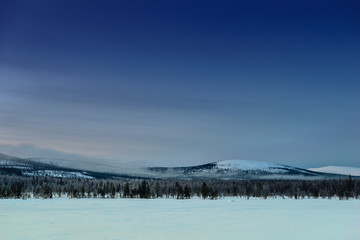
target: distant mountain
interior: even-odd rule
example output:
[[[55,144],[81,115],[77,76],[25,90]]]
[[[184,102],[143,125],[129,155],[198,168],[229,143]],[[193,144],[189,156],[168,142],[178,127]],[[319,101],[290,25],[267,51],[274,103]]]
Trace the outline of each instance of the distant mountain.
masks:
[[[186,167],[174,167],[170,168],[166,167],[135,168],[131,170],[124,168],[116,173],[104,172],[103,169],[89,171],[88,169],[67,167],[70,164],[61,164],[60,160],[55,161],[43,159],[25,159],[6,155],[0,153],[0,174],[5,175],[32,176],[41,176],[71,178],[87,178],[91,179],[98,178],[142,178],[165,179],[199,179],[214,180],[218,179],[227,180],[256,179],[317,179],[332,178],[347,177],[347,175],[342,175],[304,169],[285,165],[259,161],[237,160],[229,160],[216,162],[202,165]]]
[[[307,170],[312,171],[313,171],[325,173],[338,174],[356,176],[360,176],[360,168],[351,167],[339,166],[325,166],[327,167],[314,168],[310,168]]]
[[[41,176],[71,178],[87,178],[91,179],[98,178],[102,178],[121,177],[121,175],[117,175],[106,173],[93,171],[89,171],[78,169],[64,167],[53,164],[49,162],[36,161],[35,159],[25,159],[11,156],[0,153],[0,174],[6,175],[29,176]]]
[[[196,179],[222,179],[226,180],[237,179],[319,179],[337,177],[342,175],[329,174],[321,173],[300,168],[267,162],[243,160],[226,160],[197,166],[185,167],[173,167],[175,168],[157,167],[147,168],[152,174],[152,176],[156,176],[162,178]]]

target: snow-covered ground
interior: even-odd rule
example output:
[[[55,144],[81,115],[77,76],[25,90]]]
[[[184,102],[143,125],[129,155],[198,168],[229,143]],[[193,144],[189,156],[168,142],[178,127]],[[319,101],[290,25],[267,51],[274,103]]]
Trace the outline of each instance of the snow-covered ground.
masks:
[[[254,239],[278,240],[282,239],[351,240],[360,239],[360,200],[350,200],[306,199],[302,200],[282,199],[245,199],[233,198],[214,200],[193,199],[189,200],[159,199],[150,200],[132,199],[69,199],[62,198],[47,200],[38,199],[20,200],[0,200],[0,239],[18,239],[132,239],[160,240],[165,239],[218,239],[234,240],[245,239],[249,240]]]
[[[325,167],[315,168],[310,168],[307,170],[313,171],[327,173],[341,174],[345,175],[360,176],[360,168],[353,167],[337,166],[329,166]]]

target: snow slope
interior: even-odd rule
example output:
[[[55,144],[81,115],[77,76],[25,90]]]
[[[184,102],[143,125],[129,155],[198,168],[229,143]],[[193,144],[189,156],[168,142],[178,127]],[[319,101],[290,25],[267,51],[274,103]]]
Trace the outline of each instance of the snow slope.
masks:
[[[356,176],[360,176],[360,168],[351,167],[339,166],[325,166],[327,167],[315,168],[310,168],[307,170],[313,171],[325,173],[339,174]]]
[[[44,177],[49,176],[47,177],[66,178],[82,178],[93,179],[95,178],[86,174],[88,173],[84,172],[85,173],[68,171],[54,170],[35,170],[37,171],[33,171],[25,172],[22,174],[25,176],[33,176]]]
[[[149,173],[158,178],[167,178],[190,179],[223,179],[225,180],[240,179],[301,179],[305,178],[310,179],[319,178],[323,178],[325,174],[321,173],[312,172],[305,169],[267,162],[243,160],[226,160],[202,165],[185,167],[178,167],[172,168],[160,167],[148,168]]]
[[[284,173],[287,171],[283,169],[285,168],[289,169],[297,169],[295,168],[283,165],[267,162],[258,161],[242,160],[224,160],[226,161],[222,161],[216,162],[216,168],[221,169],[233,170],[254,171],[264,171],[274,173]]]

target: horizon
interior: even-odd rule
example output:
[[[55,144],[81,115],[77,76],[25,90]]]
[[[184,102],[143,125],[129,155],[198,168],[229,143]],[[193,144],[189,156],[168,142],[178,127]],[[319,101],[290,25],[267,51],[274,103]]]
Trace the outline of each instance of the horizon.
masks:
[[[189,165],[183,165],[174,163],[167,165],[153,165],[146,161],[117,161],[116,159],[96,158],[88,156],[58,151],[51,149],[42,149],[30,144],[25,144],[17,146],[12,145],[0,144],[0,153],[9,157],[13,157],[38,161],[47,160],[53,160],[52,164],[58,165],[60,162],[66,166],[82,169],[84,167],[90,167],[94,171],[103,171],[102,167],[119,167],[113,171],[120,172],[123,170],[134,168],[159,167],[189,167],[209,164],[210,163],[217,163],[231,161],[257,162],[262,163],[269,163],[282,165],[316,171],[330,167],[339,167],[355,169],[360,169],[360,167],[358,167],[347,165],[324,165],[315,167],[313,166],[302,167],[294,165],[290,165],[283,163],[274,161],[274,162],[246,159],[224,159],[216,161]],[[99,164],[100,169],[94,168],[93,164]],[[28,150],[24,151],[20,148],[22,148],[23,147]]]
[[[231,159],[263,161],[305,168],[332,166],[360,167],[360,67],[360,28],[359,3],[352,1],[314,1],[290,2],[282,1],[268,2],[226,1],[221,3],[202,1],[176,2],[118,1],[100,2],[70,1],[52,2],[37,0],[31,2],[17,0],[1,2],[0,10],[0,153],[21,157],[61,158],[78,161],[99,159],[99,163],[127,163],[157,166],[192,166]]]

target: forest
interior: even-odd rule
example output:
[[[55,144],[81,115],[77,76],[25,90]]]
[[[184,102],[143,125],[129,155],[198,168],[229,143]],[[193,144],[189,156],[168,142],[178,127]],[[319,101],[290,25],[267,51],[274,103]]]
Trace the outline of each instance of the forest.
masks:
[[[77,198],[142,198],[146,199],[157,198],[164,198],[187,199],[194,197],[206,199],[214,199],[226,197],[263,198],[284,197],[297,199],[310,198],[337,198],[342,200],[352,198],[359,199],[360,193],[360,180],[350,177],[343,179],[305,180],[239,180],[235,181],[225,180],[164,180],[142,179],[98,179],[38,177],[24,177],[18,176],[4,175],[0,177],[0,198],[13,198],[17,199],[38,198],[54,198],[58,197]]]

